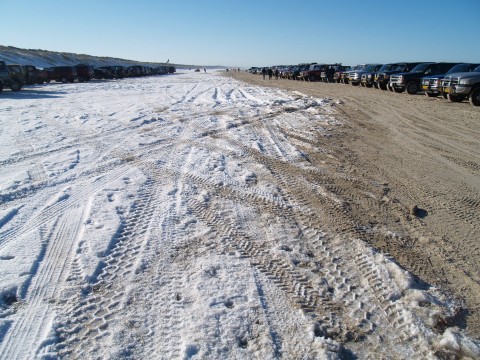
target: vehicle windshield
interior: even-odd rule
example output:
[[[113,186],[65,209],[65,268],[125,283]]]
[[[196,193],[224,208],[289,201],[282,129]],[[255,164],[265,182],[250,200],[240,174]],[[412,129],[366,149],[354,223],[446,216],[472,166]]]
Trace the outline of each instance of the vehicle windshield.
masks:
[[[425,63],[427,64],[420,64],[416,66],[416,67],[411,70],[411,72],[423,72],[432,64],[428,63]]]
[[[379,70],[379,72],[391,70],[397,65],[393,64],[384,64]]]
[[[474,72],[480,72],[480,66],[476,67],[473,71]]]
[[[471,65],[467,64],[457,64],[449,70],[446,74],[449,74],[459,72],[466,72],[470,71]]]
[[[371,72],[376,71],[377,68],[378,70],[378,65],[368,65],[366,66],[365,66],[364,70],[367,71]]]

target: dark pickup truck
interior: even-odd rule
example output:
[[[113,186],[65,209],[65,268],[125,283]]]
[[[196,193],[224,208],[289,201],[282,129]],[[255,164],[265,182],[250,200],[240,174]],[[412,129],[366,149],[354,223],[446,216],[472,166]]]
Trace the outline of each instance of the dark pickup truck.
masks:
[[[435,75],[440,74],[444,74],[454,66],[458,63],[442,63],[426,62],[418,65],[409,72],[404,72],[395,74],[391,76],[389,84],[395,92],[400,93],[406,90],[408,94],[412,95],[417,93],[421,88],[421,79],[425,76]]]
[[[375,82],[378,88],[385,91],[388,87],[391,91],[392,90],[389,84],[390,78],[393,74],[408,72],[417,66],[420,62],[409,63],[401,62],[393,64],[388,64],[385,66],[391,65],[390,69],[380,69],[375,76]]]
[[[83,64],[79,64],[74,67],[76,68],[78,81],[81,82],[90,81],[94,76],[94,68],[91,66]]]
[[[29,85],[38,84],[42,84],[48,79],[48,75],[46,71],[38,68],[32,65],[23,65],[23,67],[25,74],[25,83]]]
[[[25,77],[23,69],[20,65],[7,65],[4,61],[0,61],[0,92],[2,92],[5,87],[9,87],[13,91],[20,91],[25,81]]]
[[[44,69],[47,71],[48,78],[46,82],[55,81],[65,83],[69,82],[73,83],[78,77],[77,71],[74,66],[57,66]]]
[[[424,77],[422,80],[422,89],[425,93],[426,96],[431,97],[435,97],[443,93],[441,84],[443,79],[447,76],[454,73],[466,72],[470,72],[480,65],[480,64],[475,64],[461,63],[463,64],[458,64],[454,66],[446,73],[432,76]]]

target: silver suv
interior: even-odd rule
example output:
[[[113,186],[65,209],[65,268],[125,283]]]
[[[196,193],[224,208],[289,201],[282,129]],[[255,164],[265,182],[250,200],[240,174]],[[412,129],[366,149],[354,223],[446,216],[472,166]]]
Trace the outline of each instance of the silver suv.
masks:
[[[460,102],[467,98],[469,98],[470,103],[475,106],[480,106],[480,65],[471,72],[454,73],[447,76],[443,79],[442,84],[443,92],[447,94],[448,99],[453,102]]]

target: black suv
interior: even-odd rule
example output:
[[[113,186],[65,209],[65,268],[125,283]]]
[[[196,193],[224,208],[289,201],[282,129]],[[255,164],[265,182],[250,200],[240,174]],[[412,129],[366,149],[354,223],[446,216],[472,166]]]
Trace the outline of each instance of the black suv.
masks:
[[[49,82],[53,80],[55,81],[64,83],[69,82],[73,83],[78,76],[76,68],[73,66],[55,66],[57,67],[52,67],[44,69],[47,71],[48,78],[46,82]]]
[[[75,66],[75,68],[77,72],[77,77],[79,82],[90,81],[94,76],[94,71],[93,67],[88,65],[83,64],[79,64]]]
[[[0,92],[2,92],[4,87],[9,87],[13,91],[20,91],[25,81],[25,77],[23,69],[20,65],[6,65],[5,61],[0,61]]]
[[[24,65],[21,67],[23,67],[25,74],[25,83],[29,85],[38,84],[43,84],[48,78],[47,72],[44,70],[39,69],[36,67],[32,65]]]
[[[422,77],[440,74],[444,74],[454,66],[459,63],[442,63],[426,62],[418,65],[409,72],[404,72],[393,75],[390,78],[390,85],[396,93],[400,93],[406,90],[408,94],[416,94],[421,88],[421,81]]]
[[[374,82],[378,88],[382,90],[386,90],[389,86],[390,76],[398,73],[409,72],[419,64],[418,62],[412,63],[398,62],[400,63],[388,64],[384,65],[385,68],[381,69],[376,73]]]

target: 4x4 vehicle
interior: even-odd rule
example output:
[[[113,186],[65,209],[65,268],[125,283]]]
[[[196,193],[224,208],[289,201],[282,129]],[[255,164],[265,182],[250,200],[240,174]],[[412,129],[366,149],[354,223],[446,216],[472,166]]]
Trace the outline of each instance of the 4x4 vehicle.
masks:
[[[480,106],[480,65],[471,72],[453,73],[445,77],[442,82],[443,91],[447,94],[448,99],[453,102],[460,102],[468,97],[471,104],[475,106]]]
[[[6,65],[5,61],[0,61],[0,92],[2,92],[5,87],[9,87],[13,91],[20,91],[24,83],[25,78],[22,67],[19,65]]]
[[[23,67],[25,74],[25,83],[29,85],[38,84],[43,84],[47,79],[48,78],[47,73],[45,70],[39,69],[32,65],[24,65],[21,67]]]
[[[94,71],[93,67],[88,65],[83,64],[79,64],[75,66],[75,68],[77,72],[77,77],[79,82],[90,81],[94,76]]]
[[[408,94],[414,95],[420,90],[421,86],[421,78],[427,75],[431,75],[444,74],[458,63],[442,63],[426,62],[418,65],[409,72],[405,72],[396,74],[391,76],[389,84],[395,92],[400,93],[406,90]]]
[[[48,78],[46,82],[55,81],[64,83],[69,82],[73,83],[77,77],[78,77],[76,68],[73,66],[57,66],[48,68],[44,69],[47,71]]]
[[[365,65],[356,65],[350,67],[341,74],[340,81],[341,82],[345,84],[347,84],[349,83],[350,73],[351,72],[358,70],[362,70],[364,66]]]
[[[471,71],[480,65],[480,64],[469,64],[465,63],[463,64],[458,64],[452,67],[446,74],[442,74],[433,76],[430,76],[422,78],[422,88],[426,96],[431,97],[435,97],[442,93],[442,89],[441,84],[442,80],[444,77],[454,73],[467,72]]]
[[[392,89],[389,87],[390,76],[394,74],[406,72],[410,71],[421,63],[417,62],[411,63],[405,63],[401,62],[399,63],[391,64],[391,66],[388,70],[386,69],[380,69],[375,76],[375,82],[378,88],[384,90],[388,88]],[[388,64],[384,66],[388,66]]]
[[[342,77],[345,72],[351,67],[347,66],[344,66],[340,65],[336,67],[335,66],[335,71],[333,77],[333,81],[339,83],[342,81]]]
[[[358,86],[361,82],[361,80],[362,74],[367,73],[373,73],[377,71],[381,68],[382,64],[364,64],[366,65],[361,65],[361,67],[349,72],[349,82],[354,86]]]
[[[324,70],[325,66],[324,64],[313,64],[309,66],[309,68],[300,72],[299,77],[303,80],[308,81],[306,80],[311,81],[311,82],[320,80],[321,76],[321,72]]]

